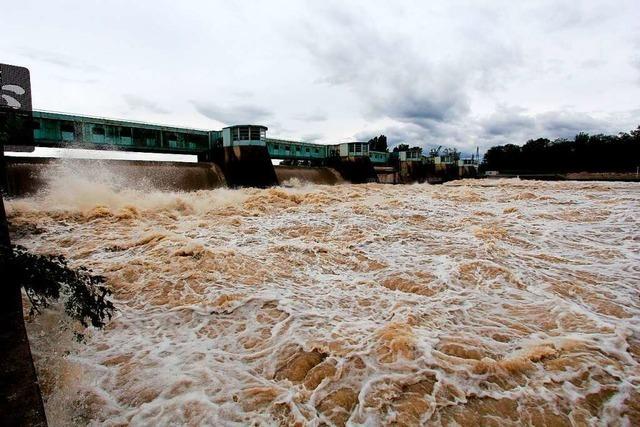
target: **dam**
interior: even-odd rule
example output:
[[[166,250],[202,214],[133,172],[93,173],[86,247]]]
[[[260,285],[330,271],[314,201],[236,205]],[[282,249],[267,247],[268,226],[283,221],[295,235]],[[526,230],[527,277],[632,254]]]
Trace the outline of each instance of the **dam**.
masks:
[[[119,171],[135,180],[145,178],[160,188],[172,187],[181,190],[196,190],[221,186],[238,187],[269,187],[292,179],[304,182],[334,184],[342,182],[360,183],[373,182],[390,183],[441,182],[456,178],[477,175],[477,162],[426,157],[415,151],[382,152],[370,150],[367,142],[344,142],[333,144],[320,144],[303,141],[267,138],[267,126],[249,124],[228,126],[220,130],[207,130],[44,111],[33,111],[33,139],[35,146],[46,147],[187,155],[195,156],[198,163],[184,164],[160,162],[141,162],[111,161]],[[7,158],[8,190],[10,194],[21,194],[37,186],[37,182],[42,179],[40,169],[49,161],[28,159],[19,156]],[[167,177],[160,171],[165,167],[171,170],[174,181],[167,184]],[[283,164],[274,166],[272,160],[280,160]],[[17,149],[8,145],[7,151]]]

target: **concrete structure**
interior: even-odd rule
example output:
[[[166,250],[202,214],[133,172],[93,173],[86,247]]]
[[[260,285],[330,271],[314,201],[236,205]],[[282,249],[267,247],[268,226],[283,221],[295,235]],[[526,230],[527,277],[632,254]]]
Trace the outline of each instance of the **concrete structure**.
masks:
[[[222,144],[222,132],[196,129],[171,127],[140,122],[127,121],[40,111],[33,111],[35,144],[41,146],[63,146],[75,148],[86,148],[95,149],[116,148],[120,150],[185,154],[199,154],[213,149],[216,144]]]
[[[420,151],[416,150],[407,150],[405,151],[399,151],[398,153],[398,157],[400,161],[422,161],[423,157]]]
[[[251,124],[229,126],[219,130],[208,130],[167,126],[146,123],[41,111],[34,111],[34,141],[37,146],[101,149],[197,155],[199,161],[216,163],[223,172],[228,186],[266,186],[278,184],[278,179],[271,163],[271,159],[279,159],[290,165],[329,166],[339,171],[344,178],[352,182],[363,182],[378,181],[398,183],[424,181],[430,175],[442,175],[442,181],[456,177],[459,169],[461,176],[473,176],[477,166],[477,161],[458,161],[449,155],[429,157],[423,156],[419,150],[405,150],[393,153],[370,151],[368,143],[355,141],[328,145],[307,142],[267,138],[267,126]],[[393,167],[396,172],[392,173],[388,167]]]
[[[246,146],[255,146],[266,147],[266,132],[268,128],[266,126],[256,125],[236,125],[223,128],[222,133],[223,147]]]
[[[331,156],[329,150],[333,147],[332,146],[278,139],[273,139],[267,138],[267,145],[269,154],[272,159],[293,160],[323,161]]]
[[[390,157],[390,153],[388,152],[373,151],[369,151],[369,157],[374,164],[387,164],[389,161]]]
[[[367,142],[349,142],[337,144],[337,152],[339,156],[344,158],[369,157],[369,147]]]

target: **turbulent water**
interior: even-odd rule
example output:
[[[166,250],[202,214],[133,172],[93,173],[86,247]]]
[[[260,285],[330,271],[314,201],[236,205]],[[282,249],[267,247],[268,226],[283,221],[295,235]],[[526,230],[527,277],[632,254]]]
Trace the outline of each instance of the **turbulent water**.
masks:
[[[76,344],[56,309],[28,321],[29,332],[51,424],[150,425],[425,425],[640,425],[640,185],[632,183],[602,183],[466,180],[439,186],[336,185],[175,193],[118,189],[111,185],[70,177],[54,180],[47,193],[7,202],[16,242],[38,253],[58,253],[107,277],[119,312],[103,331],[89,331],[86,344]]]

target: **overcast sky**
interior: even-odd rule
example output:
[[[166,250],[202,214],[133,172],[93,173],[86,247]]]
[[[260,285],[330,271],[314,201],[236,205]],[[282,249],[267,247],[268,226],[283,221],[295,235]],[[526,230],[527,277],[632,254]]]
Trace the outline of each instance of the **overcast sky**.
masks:
[[[211,129],[230,124],[255,123],[269,126],[268,136],[330,143],[365,139],[384,132],[393,145],[402,142],[429,147],[436,145],[454,146],[465,152],[507,142],[522,144],[532,137],[571,137],[579,131],[614,133],[631,130],[640,124],[640,0],[548,1],[272,1],[16,1],[0,0],[0,62],[27,66],[31,70],[34,108]]]

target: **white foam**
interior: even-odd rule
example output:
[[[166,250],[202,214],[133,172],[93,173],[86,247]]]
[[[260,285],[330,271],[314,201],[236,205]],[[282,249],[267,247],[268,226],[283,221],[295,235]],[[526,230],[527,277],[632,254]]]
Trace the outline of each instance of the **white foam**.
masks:
[[[520,409],[487,414],[506,425],[512,415],[524,422],[539,409],[589,422],[629,423],[628,405],[640,380],[640,366],[628,343],[640,335],[640,218],[629,213],[640,211],[639,184],[543,182],[513,180],[463,181],[444,186],[307,186],[261,190],[216,190],[188,194],[133,191],[111,185],[85,193],[80,178],[66,177],[69,196],[59,200],[61,188],[35,198],[8,202],[8,212],[17,224],[39,223],[42,234],[21,236],[16,242],[38,251],[61,252],[78,264],[86,264],[105,274],[116,289],[118,315],[106,330],[93,332],[87,345],[77,346],[63,362],[64,369],[82,369],[78,383],[65,383],[51,395],[62,424],[81,413],[93,423],[166,424],[272,424],[279,420],[318,424],[332,415],[323,411],[332,392],[350,388],[358,398],[349,422],[366,425],[387,424],[403,414],[399,401],[408,385],[435,376],[423,422],[435,423],[455,420],[455,406],[472,418],[500,398],[517,400]],[[320,350],[337,369],[314,390],[277,375],[300,351]],[[585,408],[586,395],[612,389],[611,396],[600,401],[595,418]],[[113,215],[88,219],[84,214],[96,206],[107,206]],[[142,214],[124,220],[115,214],[126,206],[136,207]],[[386,386],[385,405],[371,403]],[[425,292],[410,292],[412,282]],[[98,401],[87,409],[78,404]],[[37,349],[40,338],[31,339]]]

